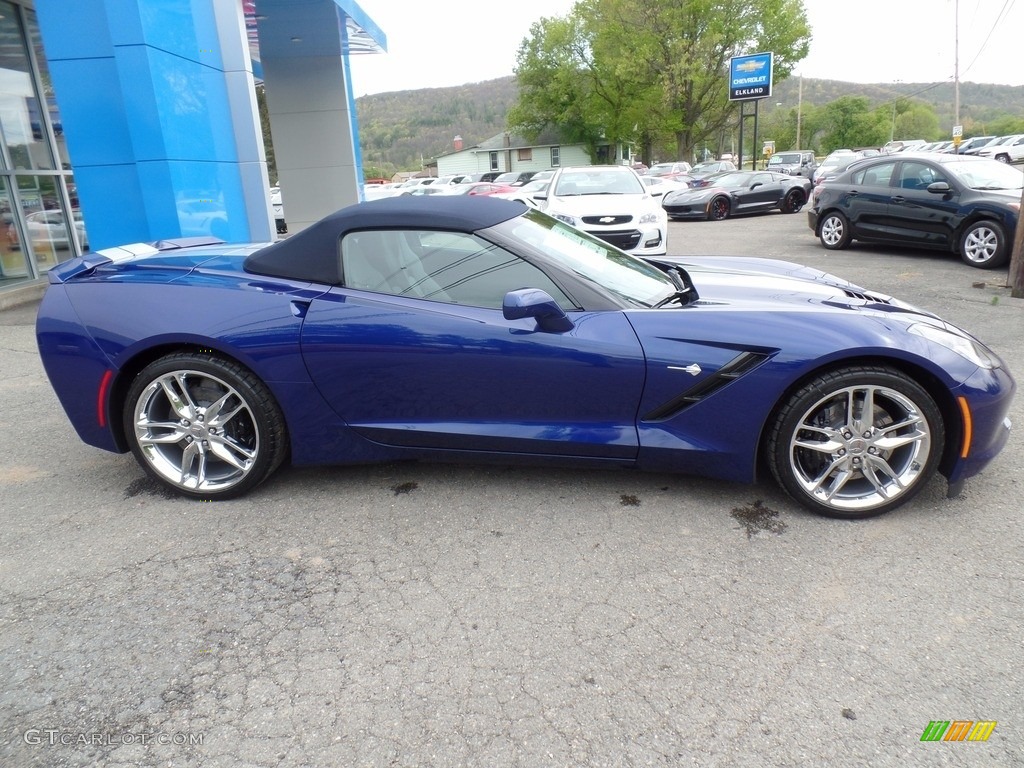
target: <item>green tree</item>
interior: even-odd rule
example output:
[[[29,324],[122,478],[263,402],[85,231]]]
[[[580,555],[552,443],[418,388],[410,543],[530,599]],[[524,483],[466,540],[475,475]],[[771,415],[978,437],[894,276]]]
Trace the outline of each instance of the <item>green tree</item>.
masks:
[[[821,138],[821,149],[827,153],[839,148],[882,146],[888,139],[890,128],[888,113],[884,110],[870,110],[870,101],[865,97],[844,96],[827,104],[823,109],[823,134]]]
[[[880,117],[882,121],[891,120],[889,137],[895,139],[922,139],[934,141],[944,138],[935,110],[932,106],[916,100],[904,99],[897,99],[895,106],[895,119],[891,118],[891,112],[886,115],[886,108],[880,108]]]
[[[666,140],[674,141],[677,159],[689,159],[702,142],[716,143],[726,126],[735,119],[736,107],[727,100],[727,72],[729,57],[757,51],[773,51],[776,83],[786,78],[808,49],[810,33],[802,0],[580,0],[566,18],[545,18],[535,23],[518,51],[516,74],[520,88],[519,100],[509,115],[509,125],[534,135],[547,125],[559,127],[567,141],[635,141],[644,147],[646,161],[650,146]]]

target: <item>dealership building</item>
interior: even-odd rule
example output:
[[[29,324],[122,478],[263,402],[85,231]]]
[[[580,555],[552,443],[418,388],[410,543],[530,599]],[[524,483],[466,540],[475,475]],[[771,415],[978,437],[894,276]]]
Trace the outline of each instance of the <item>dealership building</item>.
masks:
[[[387,50],[384,34],[353,0],[0,0],[0,297],[42,289],[47,269],[88,249],[193,236],[213,236],[230,242],[267,241],[276,237],[269,189],[272,180],[280,184],[286,201],[289,229],[299,229],[336,209],[358,201],[362,172],[348,57]],[[258,81],[265,85],[278,178],[268,178],[255,88]]]

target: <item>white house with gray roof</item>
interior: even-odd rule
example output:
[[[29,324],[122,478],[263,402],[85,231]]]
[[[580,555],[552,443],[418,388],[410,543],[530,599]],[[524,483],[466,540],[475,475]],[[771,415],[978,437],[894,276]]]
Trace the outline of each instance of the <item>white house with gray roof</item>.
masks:
[[[507,132],[499,134],[471,147],[463,148],[461,137],[455,137],[454,152],[436,157],[437,175],[519,171],[537,171],[564,166],[585,166],[594,164],[585,146],[581,144],[564,144],[554,131],[542,133],[533,143],[521,136]],[[619,164],[632,162],[629,147],[622,145],[606,145],[599,148],[599,164]]]

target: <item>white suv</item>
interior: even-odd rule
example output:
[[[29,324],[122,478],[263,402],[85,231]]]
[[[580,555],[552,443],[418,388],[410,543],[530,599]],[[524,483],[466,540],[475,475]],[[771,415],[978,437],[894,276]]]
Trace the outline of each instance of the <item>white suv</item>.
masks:
[[[583,166],[562,168],[556,172],[546,192],[535,196],[546,213],[601,239],[622,250],[637,255],[665,255],[667,251],[667,216],[657,197],[652,196],[635,171],[625,166]]]
[[[978,156],[990,158],[1006,163],[1015,163],[1024,160],[1024,134],[1017,134],[1001,141],[997,144],[990,144],[983,147],[976,152]]]

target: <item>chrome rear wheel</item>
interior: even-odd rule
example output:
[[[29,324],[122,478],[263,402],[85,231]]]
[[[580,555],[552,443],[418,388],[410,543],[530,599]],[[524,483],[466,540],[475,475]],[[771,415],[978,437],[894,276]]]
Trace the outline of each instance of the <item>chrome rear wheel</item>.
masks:
[[[279,410],[263,384],[250,372],[229,361],[198,355],[179,354],[167,357],[147,367],[138,377],[130,390],[125,407],[125,430],[137,460],[157,480],[183,494],[203,498],[226,498],[241,494],[263,480],[282,460],[284,424]]]

